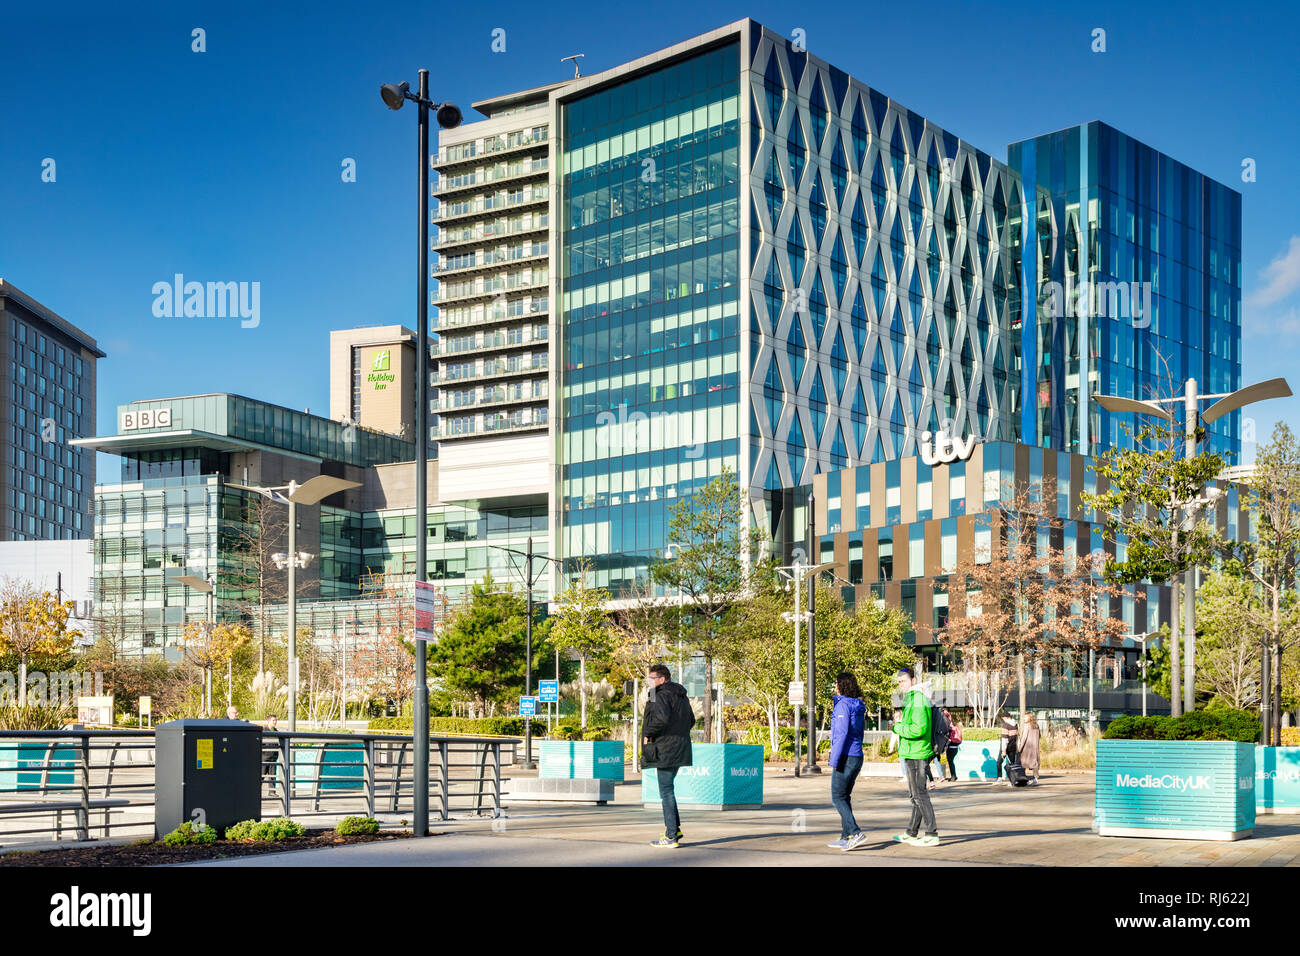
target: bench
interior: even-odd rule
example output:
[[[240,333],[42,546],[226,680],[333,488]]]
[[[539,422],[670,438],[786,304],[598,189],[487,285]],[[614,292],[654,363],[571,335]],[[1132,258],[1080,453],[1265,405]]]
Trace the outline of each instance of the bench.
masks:
[[[131,801],[125,798],[92,800],[85,804],[80,801],[44,801],[25,803],[0,803],[0,815],[12,814],[19,815],[53,812],[56,816],[56,825],[53,839],[57,841],[62,838],[64,812],[75,813],[77,840],[90,840],[89,829],[88,811],[103,810],[102,836],[108,837],[110,814],[112,809],[129,806]]]

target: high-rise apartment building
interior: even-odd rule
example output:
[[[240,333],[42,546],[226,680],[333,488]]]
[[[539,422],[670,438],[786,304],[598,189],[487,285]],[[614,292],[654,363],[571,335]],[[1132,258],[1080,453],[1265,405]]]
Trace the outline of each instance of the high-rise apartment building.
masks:
[[[435,437],[443,443],[505,433],[544,432],[548,425],[549,311],[549,182],[552,165],[548,94],[558,84],[474,104],[486,119],[440,133],[440,149],[433,163],[438,175],[434,187],[437,261],[432,270],[438,284],[431,303],[437,307],[434,377],[436,396],[432,410]]]
[[[0,427],[4,431],[0,446],[0,540],[22,540],[88,538],[91,533],[91,503],[95,479],[95,455],[69,442],[94,431],[96,423],[96,360],[105,356],[92,337],[4,280],[0,279]]]

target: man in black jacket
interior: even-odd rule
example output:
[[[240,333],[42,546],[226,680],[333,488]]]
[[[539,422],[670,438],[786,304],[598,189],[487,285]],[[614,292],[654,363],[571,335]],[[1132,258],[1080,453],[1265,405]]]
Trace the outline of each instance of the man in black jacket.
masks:
[[[690,734],[695,720],[684,686],[670,681],[670,670],[665,665],[655,665],[648,670],[648,699],[644,715],[643,768],[655,768],[666,828],[663,837],[650,844],[657,847],[676,848],[682,836],[674,786],[675,777],[679,768],[692,765]]]

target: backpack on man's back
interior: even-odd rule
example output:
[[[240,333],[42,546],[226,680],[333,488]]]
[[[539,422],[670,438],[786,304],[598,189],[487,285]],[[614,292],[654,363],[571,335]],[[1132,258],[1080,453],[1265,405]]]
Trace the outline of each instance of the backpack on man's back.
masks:
[[[934,757],[938,758],[946,753],[951,739],[953,727],[942,708],[932,703],[931,708],[931,745]]]

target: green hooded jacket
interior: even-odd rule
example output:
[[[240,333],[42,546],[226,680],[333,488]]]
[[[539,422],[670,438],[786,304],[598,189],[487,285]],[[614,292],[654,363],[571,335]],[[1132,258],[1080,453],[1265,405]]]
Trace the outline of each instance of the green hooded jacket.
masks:
[[[901,759],[911,759],[928,760],[934,756],[931,741],[931,703],[926,693],[915,685],[907,694],[901,719],[894,725],[893,730],[899,737],[898,753]]]

